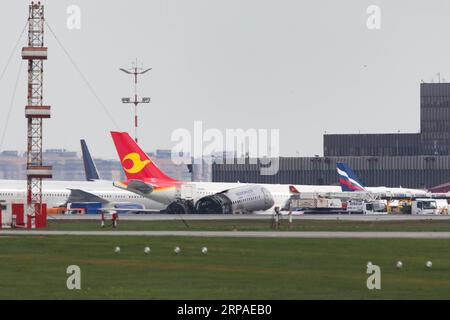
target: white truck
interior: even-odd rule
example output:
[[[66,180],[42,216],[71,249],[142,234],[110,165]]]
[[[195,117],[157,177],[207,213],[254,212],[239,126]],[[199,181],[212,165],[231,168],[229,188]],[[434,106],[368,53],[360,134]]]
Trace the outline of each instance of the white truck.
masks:
[[[291,206],[304,209],[341,209],[342,207],[342,200],[338,199],[314,198],[316,199],[300,199],[292,200],[291,202]]]
[[[350,214],[354,213],[365,214],[387,214],[387,201],[385,200],[374,200],[370,201],[358,200],[349,200],[347,203],[347,212]]]
[[[445,199],[430,199],[424,198],[426,199],[417,199],[411,202],[411,214],[415,215],[432,214],[448,214],[448,201]]]

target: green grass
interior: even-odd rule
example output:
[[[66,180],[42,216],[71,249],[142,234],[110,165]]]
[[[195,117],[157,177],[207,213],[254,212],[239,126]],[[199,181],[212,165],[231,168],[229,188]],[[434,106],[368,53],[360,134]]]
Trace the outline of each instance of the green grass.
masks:
[[[395,221],[355,221],[333,220],[294,220],[292,230],[299,231],[450,231],[450,220],[417,220]],[[243,231],[272,231],[270,218],[265,220],[193,220],[184,222],[180,220],[154,221],[118,221],[119,225],[118,230],[177,230],[210,231],[230,231],[234,230]],[[100,221],[80,221],[58,220],[49,220],[47,230],[100,230]],[[288,220],[282,220],[279,231],[288,231]],[[109,226],[103,230],[112,230]],[[110,226],[110,220],[105,223]]]
[[[0,299],[215,299],[450,299],[450,240],[366,239],[280,239],[244,238],[139,237],[65,237],[61,236],[41,237],[0,237]],[[366,288],[366,264],[368,260],[381,267],[382,290],[371,291]],[[80,265],[82,272],[82,291],[69,291],[66,287],[66,267],[73,264]],[[394,265],[397,260],[403,260],[404,268],[398,271]],[[147,245],[152,248],[151,254],[145,256],[142,249]],[[172,250],[177,244],[182,250],[181,255],[175,255]],[[426,260],[433,260],[433,269],[425,269]],[[203,256],[199,249],[206,245],[210,252]],[[113,249],[118,244],[122,249],[120,254],[114,254]]]

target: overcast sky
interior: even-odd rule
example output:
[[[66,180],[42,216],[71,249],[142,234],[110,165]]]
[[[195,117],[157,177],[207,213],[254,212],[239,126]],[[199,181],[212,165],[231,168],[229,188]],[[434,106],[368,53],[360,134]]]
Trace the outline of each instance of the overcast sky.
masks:
[[[52,118],[44,123],[45,148],[63,148],[79,151],[79,138],[86,138],[94,157],[117,158],[109,130],[133,131],[132,107],[121,104],[120,97],[133,94],[131,78],[118,71],[119,67],[129,67],[136,57],[153,70],[143,78],[140,90],[143,96],[152,96],[152,103],[141,108],[141,144],[144,149],[170,148],[175,145],[170,139],[172,131],[178,128],[193,129],[194,120],[203,120],[205,128],[268,128],[280,128],[281,155],[322,155],[323,133],[356,133],[419,132],[419,86],[421,80],[436,81],[438,72],[450,80],[450,41],[448,35],[450,28],[450,0],[395,0],[376,1],[354,0],[136,0],[122,1],[100,0],[43,0],[46,7],[46,19],[118,124],[114,125],[49,32],[46,33],[46,44],[49,48],[49,59],[45,64],[45,103],[52,106]],[[0,12],[1,43],[0,72],[4,67],[26,21],[29,0],[9,0]],[[24,118],[24,106],[26,102],[26,69],[24,64],[2,150],[26,150],[26,122]],[[19,48],[0,84],[0,134],[2,134],[21,62]],[[366,26],[368,5],[378,5],[381,9],[381,30],[369,30]],[[66,25],[68,5],[79,5],[81,12],[81,30],[69,30]],[[24,36],[19,47],[27,42]]]

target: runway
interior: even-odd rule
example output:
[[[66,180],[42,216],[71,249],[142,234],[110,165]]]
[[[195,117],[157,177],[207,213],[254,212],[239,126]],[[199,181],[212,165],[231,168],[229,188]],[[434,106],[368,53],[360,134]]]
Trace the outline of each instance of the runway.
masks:
[[[450,220],[450,215],[368,215],[356,214],[352,215],[346,214],[315,214],[303,215],[293,214],[292,216],[293,220],[327,220],[356,221],[393,221],[428,220]],[[214,215],[198,215],[193,214],[183,215],[157,214],[123,214],[119,216],[119,220],[130,221],[148,221],[181,220],[181,219],[189,221],[196,220],[261,220],[266,219],[270,220],[274,217],[270,214],[258,214],[236,215],[224,215],[220,214]],[[48,217],[48,220],[100,220],[100,216],[87,214],[88,215],[53,215]],[[283,220],[288,220],[288,215],[283,215],[279,218]]]
[[[215,237],[238,238],[315,238],[332,239],[343,238],[366,239],[390,239],[394,238],[399,239],[450,239],[450,232],[325,232],[287,232],[239,231],[56,231],[34,230],[1,230],[0,236],[120,236],[135,236],[154,237],[159,236],[182,237]]]

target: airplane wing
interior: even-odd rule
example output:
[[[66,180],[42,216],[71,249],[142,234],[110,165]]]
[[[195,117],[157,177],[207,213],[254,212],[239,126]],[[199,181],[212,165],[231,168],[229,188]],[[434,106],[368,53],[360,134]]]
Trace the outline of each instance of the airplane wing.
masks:
[[[69,203],[78,202],[101,202],[99,203],[106,204],[110,202],[107,200],[89,192],[79,189],[69,189],[71,192],[69,198],[67,202]]]
[[[110,208],[103,208],[101,209],[103,212],[111,214],[116,212],[119,213],[144,213],[148,214],[155,213],[161,213],[161,210],[148,209],[120,208],[108,207]]]
[[[121,189],[127,190],[141,195],[148,195],[153,192],[154,188],[151,184],[140,180],[129,180],[124,182],[118,181],[114,182],[113,185]]]
[[[129,185],[128,183],[128,188],[130,188],[134,190],[136,190],[143,194],[148,194],[152,192],[153,192],[153,186],[149,184],[139,180],[130,180]]]

